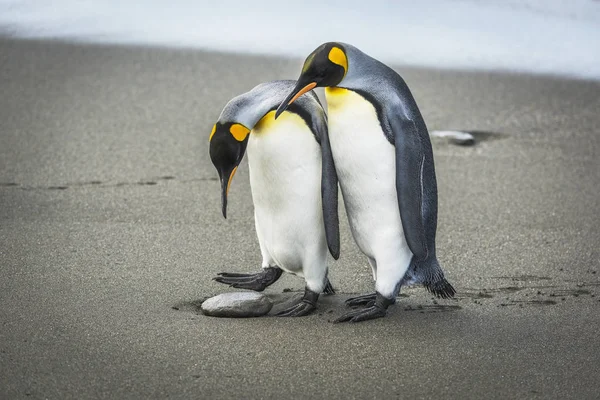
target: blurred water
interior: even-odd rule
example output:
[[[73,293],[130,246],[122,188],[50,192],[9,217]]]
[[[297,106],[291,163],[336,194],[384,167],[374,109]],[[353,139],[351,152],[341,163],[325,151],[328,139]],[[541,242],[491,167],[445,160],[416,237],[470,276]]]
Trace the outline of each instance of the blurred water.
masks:
[[[14,36],[36,38],[56,38],[93,42],[188,47],[226,51],[305,56],[323,41],[347,41],[385,62],[447,68],[490,69],[545,73],[600,79],[600,0],[424,0],[420,1],[350,0],[309,0],[290,2],[283,0],[248,1],[156,0],[0,0],[0,32]]]

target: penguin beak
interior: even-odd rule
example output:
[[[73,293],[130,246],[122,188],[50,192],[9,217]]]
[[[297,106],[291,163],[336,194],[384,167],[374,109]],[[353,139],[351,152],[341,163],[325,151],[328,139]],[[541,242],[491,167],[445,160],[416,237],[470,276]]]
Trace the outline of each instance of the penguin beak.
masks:
[[[295,87],[292,91],[285,99],[280,105],[277,110],[275,115],[275,119],[277,119],[279,115],[285,111],[289,106],[301,96],[309,91],[313,89],[317,86],[317,82],[311,82],[307,84],[303,83],[299,80]]]
[[[222,173],[220,177],[221,187],[221,191],[222,213],[225,219],[227,217],[227,198],[230,185],[233,178],[237,170],[237,166],[228,174]]]

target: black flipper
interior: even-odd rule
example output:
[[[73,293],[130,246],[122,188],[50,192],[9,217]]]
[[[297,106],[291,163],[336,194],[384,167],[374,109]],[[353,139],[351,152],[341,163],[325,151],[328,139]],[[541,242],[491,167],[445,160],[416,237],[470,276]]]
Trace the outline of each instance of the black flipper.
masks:
[[[427,132],[421,132],[414,121],[395,114],[388,118],[395,142],[396,168],[396,187],[402,224],[407,243],[413,254],[417,259],[422,260],[429,256],[423,212],[424,204],[423,170],[426,156],[424,147],[420,137],[423,133],[427,136]]]
[[[340,238],[339,227],[338,204],[338,179],[330,144],[327,127],[323,124],[320,128],[320,141],[322,156],[322,179],[321,186],[323,215],[325,227],[326,238],[329,250],[334,259],[338,260],[340,253]]]
[[[282,274],[283,270],[277,267],[269,267],[264,269],[261,272],[253,274],[227,273],[219,273],[217,277],[212,279],[218,282],[229,285],[235,288],[253,290],[259,292],[264,290],[279,279]]]

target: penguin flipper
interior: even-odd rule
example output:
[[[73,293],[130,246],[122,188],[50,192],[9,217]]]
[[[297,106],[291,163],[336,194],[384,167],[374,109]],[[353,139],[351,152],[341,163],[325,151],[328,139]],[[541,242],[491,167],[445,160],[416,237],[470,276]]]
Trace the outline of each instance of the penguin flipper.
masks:
[[[410,250],[417,259],[425,259],[429,256],[423,214],[424,189],[423,184],[423,170],[425,161],[425,153],[420,136],[423,134],[414,121],[394,113],[388,119],[394,138],[396,162],[396,188],[403,230]]]
[[[340,238],[339,227],[338,204],[338,179],[330,144],[327,127],[323,125],[320,130],[321,147],[322,157],[322,178],[321,185],[323,214],[326,238],[329,250],[334,259],[337,260],[340,254]]]

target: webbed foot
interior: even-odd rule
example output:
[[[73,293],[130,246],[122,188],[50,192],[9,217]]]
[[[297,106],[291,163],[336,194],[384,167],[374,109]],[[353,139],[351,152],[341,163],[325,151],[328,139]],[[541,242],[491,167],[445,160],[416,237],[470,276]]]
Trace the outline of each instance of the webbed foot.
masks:
[[[372,304],[369,303],[366,308],[351,311],[343,315],[335,320],[334,323],[349,322],[359,322],[383,317],[386,315],[387,309],[389,306],[395,303],[395,298],[389,299],[376,292],[375,294],[375,298]],[[369,295],[361,296],[366,300]]]
[[[316,308],[316,303],[319,297],[319,293],[312,292],[309,288],[305,288],[305,292],[303,297],[295,304],[275,314],[275,316],[282,317],[299,317],[308,315],[313,312]]]
[[[350,298],[345,301],[345,304],[350,307],[365,306],[372,306],[375,302],[376,296],[376,292],[368,294]]]
[[[278,280],[282,274],[283,270],[277,267],[268,267],[263,269],[261,272],[253,274],[229,273],[219,273],[217,277],[212,279],[218,282],[225,284],[235,288],[252,290],[260,292]]]

